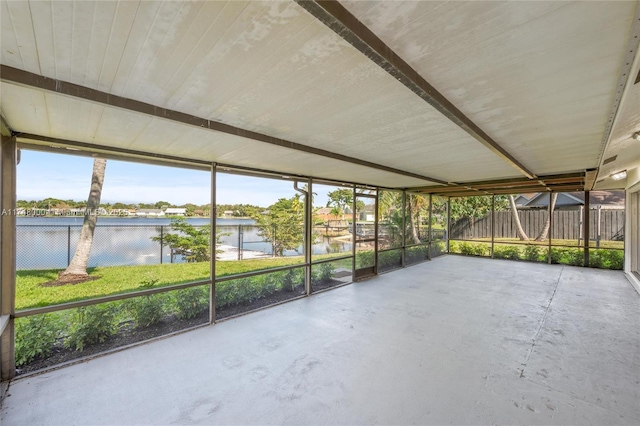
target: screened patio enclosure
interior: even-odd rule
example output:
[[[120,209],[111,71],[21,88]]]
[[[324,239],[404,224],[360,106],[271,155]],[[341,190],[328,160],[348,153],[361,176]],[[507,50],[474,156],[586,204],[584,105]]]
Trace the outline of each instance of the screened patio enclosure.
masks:
[[[638,192],[640,188],[640,2],[541,2],[232,1],[200,2],[158,1],[16,2],[0,1],[1,34],[0,77],[2,239],[0,313],[2,382],[16,377],[16,346],[23,347],[28,330],[48,328],[54,336],[52,345],[66,343],[78,330],[64,327],[104,315],[111,317],[113,332],[139,335],[139,342],[189,330],[361,281],[450,254],[620,270],[638,290]],[[17,190],[21,167],[32,152],[165,167],[168,176],[186,169],[200,177],[209,211],[193,230],[167,223],[151,229],[96,227],[96,245],[104,257],[89,260],[104,276],[120,267],[133,272],[118,284],[75,297],[52,296],[46,301],[26,298],[52,271],[64,268],[77,239],[71,226],[51,231],[62,263],[48,265],[27,237],[32,230],[20,227]],[[275,188],[252,222],[221,226],[219,205],[230,204],[236,175],[246,184]],[[110,243],[117,231],[145,244],[158,258],[164,273],[150,273],[144,261],[106,256],[118,249]],[[177,256],[195,256],[193,251],[168,245],[167,235],[180,231],[198,233],[208,254],[191,263]],[[154,334],[141,331],[140,309],[162,305],[160,321],[173,324]],[[70,363],[122,347],[117,345],[78,353]],[[319,203],[320,194],[343,194],[334,204]],[[218,251],[236,249],[224,260]]]

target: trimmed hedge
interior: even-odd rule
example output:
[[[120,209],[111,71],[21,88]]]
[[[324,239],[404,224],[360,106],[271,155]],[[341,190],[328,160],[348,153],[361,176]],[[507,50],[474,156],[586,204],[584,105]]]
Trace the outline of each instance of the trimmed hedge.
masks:
[[[498,259],[521,260],[544,262],[548,262],[548,247],[534,244],[522,245],[494,244],[494,258]],[[607,249],[597,249],[591,248],[589,255],[589,267],[617,270],[622,270],[624,265],[624,254],[623,250]],[[551,263],[575,266],[583,266],[584,258],[583,249],[578,247],[551,247]],[[457,241],[450,241],[450,253],[474,256],[490,256],[490,245],[484,242],[472,243]]]

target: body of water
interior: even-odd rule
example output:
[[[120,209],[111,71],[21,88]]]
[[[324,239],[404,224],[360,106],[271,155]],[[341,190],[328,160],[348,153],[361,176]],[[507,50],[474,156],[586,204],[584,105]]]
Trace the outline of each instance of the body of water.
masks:
[[[171,256],[169,247],[161,247],[160,243],[151,239],[171,231],[170,226],[171,221],[167,218],[100,218],[97,223],[88,267],[99,266],[153,264],[174,262],[179,263],[185,261],[179,256]],[[17,217],[17,269],[41,269],[66,267],[75,250],[83,221],[83,217],[61,217],[57,218],[37,217]],[[263,240],[253,219],[217,218],[216,222],[218,233],[222,235],[220,239],[222,244],[245,250],[260,252],[266,255],[272,255],[272,244]],[[352,243],[333,238],[321,238],[313,246],[312,254],[321,254],[341,252],[350,253]],[[186,221],[197,227],[210,224],[209,218],[187,218]],[[286,250],[285,256],[303,255],[302,246],[298,250]]]

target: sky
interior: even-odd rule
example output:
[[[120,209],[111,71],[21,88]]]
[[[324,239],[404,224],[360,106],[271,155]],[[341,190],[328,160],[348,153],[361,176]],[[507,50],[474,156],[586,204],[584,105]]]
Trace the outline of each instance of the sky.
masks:
[[[190,203],[201,205],[210,203],[210,176],[209,172],[112,160],[107,160],[103,190],[101,199],[102,203],[154,203],[158,201],[166,201],[175,205]],[[64,200],[71,199],[78,201],[88,199],[93,159],[81,156],[22,150],[20,163],[17,168],[17,200],[40,200],[50,197]],[[293,188],[293,182],[273,179],[262,179],[245,176],[217,173],[217,204],[251,204],[266,207],[272,204],[280,198],[289,198],[296,194]],[[326,193],[335,187],[314,186],[314,206],[324,206],[327,200]]]

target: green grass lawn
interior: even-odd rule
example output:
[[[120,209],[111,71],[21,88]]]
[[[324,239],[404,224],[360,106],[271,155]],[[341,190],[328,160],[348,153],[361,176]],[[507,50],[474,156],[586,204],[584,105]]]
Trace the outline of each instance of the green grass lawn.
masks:
[[[148,288],[148,284],[157,287],[209,279],[209,262],[194,263],[98,267],[88,269],[89,275],[100,278],[79,284],[50,287],[44,287],[40,284],[57,279],[60,269],[18,271],[16,281],[16,309],[18,310],[87,299],[115,294],[125,293]],[[262,259],[251,259],[239,261],[220,261],[216,263],[216,276],[221,277],[259,270],[304,263],[304,256]]]
[[[99,278],[79,284],[50,287],[40,285],[56,279],[61,269],[35,270],[16,271],[16,310],[53,305],[111,295],[132,292],[151,287],[159,287],[209,279],[210,262],[191,263],[98,267],[88,269],[90,276]],[[217,261],[216,266],[216,276],[220,277],[304,263],[304,256],[251,259],[236,261]],[[332,262],[335,268],[351,269],[351,258]],[[339,253],[313,256],[314,261],[347,255],[351,253]]]

